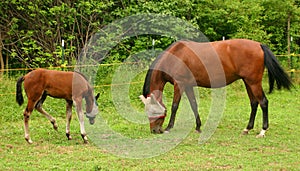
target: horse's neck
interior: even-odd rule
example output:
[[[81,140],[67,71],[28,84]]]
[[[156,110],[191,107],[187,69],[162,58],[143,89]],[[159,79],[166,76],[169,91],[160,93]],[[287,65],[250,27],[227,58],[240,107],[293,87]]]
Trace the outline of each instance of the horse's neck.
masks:
[[[163,92],[166,82],[163,77],[163,73],[161,71],[157,71],[154,75],[153,73],[152,76],[150,84],[150,93],[154,95],[158,102],[164,106],[163,101],[162,103],[162,98]]]

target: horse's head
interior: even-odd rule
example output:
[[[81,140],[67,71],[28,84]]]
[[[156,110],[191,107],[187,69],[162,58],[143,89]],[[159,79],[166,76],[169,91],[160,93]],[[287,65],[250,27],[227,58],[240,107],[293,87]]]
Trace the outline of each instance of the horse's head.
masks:
[[[143,95],[139,96],[142,101],[145,105],[145,110],[147,114],[148,118],[150,122],[150,129],[152,133],[163,133],[164,131],[162,127],[166,114],[166,110],[156,99],[152,93],[150,96],[150,97],[145,98]]]
[[[89,112],[88,111],[87,109],[86,116],[89,120],[90,124],[94,124],[96,115],[98,114],[98,106],[97,99],[99,98],[100,94],[98,93],[94,98],[94,103],[91,104],[92,106]]]

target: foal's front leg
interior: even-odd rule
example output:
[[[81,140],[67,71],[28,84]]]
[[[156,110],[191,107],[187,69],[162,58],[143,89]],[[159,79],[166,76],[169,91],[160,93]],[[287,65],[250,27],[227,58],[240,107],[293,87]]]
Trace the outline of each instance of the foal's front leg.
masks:
[[[88,143],[88,141],[85,130],[84,125],[84,115],[82,109],[82,98],[77,98],[75,101],[74,99],[75,103],[76,109],[79,121],[80,127],[81,135],[84,141],[84,143]]]
[[[73,101],[67,101],[66,106],[66,135],[68,139],[69,140],[73,139],[72,138],[70,134],[70,124],[72,117],[72,107]]]

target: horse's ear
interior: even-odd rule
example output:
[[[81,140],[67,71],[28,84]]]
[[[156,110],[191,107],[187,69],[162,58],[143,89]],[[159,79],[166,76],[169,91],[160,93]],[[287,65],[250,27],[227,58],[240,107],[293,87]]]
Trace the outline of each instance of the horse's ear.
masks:
[[[145,105],[146,103],[146,98],[142,95],[139,96],[139,97],[142,101]]]
[[[96,94],[95,98],[97,101],[100,96],[100,93],[97,93],[97,96]]]
[[[151,98],[151,104],[158,104],[158,102],[155,97],[153,93],[152,92],[150,96]]]

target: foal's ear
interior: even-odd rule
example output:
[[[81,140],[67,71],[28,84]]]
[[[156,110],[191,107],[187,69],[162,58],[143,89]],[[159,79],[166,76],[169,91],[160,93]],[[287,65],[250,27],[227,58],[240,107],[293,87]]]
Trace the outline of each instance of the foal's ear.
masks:
[[[95,97],[96,101],[100,96],[100,93],[97,93],[97,95]]]

